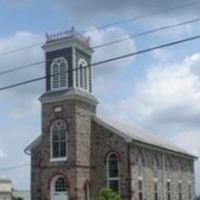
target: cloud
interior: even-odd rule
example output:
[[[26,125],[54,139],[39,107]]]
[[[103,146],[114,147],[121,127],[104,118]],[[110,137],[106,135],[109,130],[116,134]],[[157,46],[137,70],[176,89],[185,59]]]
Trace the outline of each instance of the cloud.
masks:
[[[199,157],[200,155],[200,141],[199,132],[181,132],[183,133],[178,133],[178,134],[171,138],[171,141],[178,145],[179,146],[185,149],[186,149],[195,155]]]
[[[128,97],[118,97],[113,100],[108,98],[106,102],[100,105],[100,113],[108,116],[111,118],[131,124],[136,124],[143,127],[151,132],[155,132],[165,138],[169,139],[179,146],[182,147],[195,155],[200,156],[200,139],[199,135],[200,129],[200,81],[199,77],[200,61],[200,54],[198,53],[187,57],[182,61],[178,61],[168,64],[163,64],[162,59],[160,65],[153,66],[149,66],[145,76],[141,78],[127,96]],[[110,84],[107,91],[107,82],[102,81],[98,87],[98,93],[106,95],[110,94],[108,90],[112,91],[112,96],[116,91],[116,82],[114,81],[112,86]],[[196,170],[198,179],[200,176],[199,172],[200,166],[199,160],[196,164]],[[197,188],[199,193],[200,182],[197,180]],[[120,83],[123,88],[123,84],[121,81]],[[121,94],[123,90],[119,89]]]
[[[29,115],[36,115],[39,110],[39,103],[35,103],[38,97],[43,93],[45,84],[43,80],[38,82],[35,82],[8,90],[1,91],[1,95],[0,99],[12,99],[11,105],[12,103],[13,108],[10,112],[10,115],[17,118],[25,117]],[[33,48],[27,49],[3,56],[0,60],[0,65],[2,66],[1,71],[12,69],[12,68],[26,65],[40,61],[42,61],[45,59],[43,50],[39,46]],[[13,35],[9,37],[4,38],[0,38],[0,53],[8,52],[13,49],[16,49],[43,41],[43,36],[36,34],[31,33],[27,31],[19,31]],[[0,83],[2,87],[5,86],[39,77],[44,76],[45,63],[33,66],[29,68],[19,71],[1,76]],[[135,45],[133,40],[130,40],[121,44],[117,44],[97,49],[94,53],[93,62],[97,62],[106,59],[129,53],[135,51]],[[127,37],[128,35],[123,29],[117,28],[110,28],[106,30],[99,31],[93,27],[93,31],[87,34],[87,36],[91,36],[92,40],[90,45],[94,46],[117,39],[123,37]],[[115,62],[109,63],[99,66],[95,67],[95,77],[99,78],[103,76],[114,76],[120,72],[126,69],[135,59],[126,59]]]
[[[0,159],[1,159],[6,157],[6,153],[4,151],[0,150]]]
[[[134,52],[136,48],[135,45],[134,40],[130,39],[130,40],[125,41],[122,43],[118,43],[111,45],[106,46],[99,48],[94,49],[93,61],[94,63],[100,61],[112,58],[130,53]],[[91,40],[91,46],[93,47],[123,38],[129,37],[128,33],[126,33],[123,29],[119,28],[112,27],[105,30],[98,30],[94,27],[91,27],[92,31],[85,35],[90,36]],[[96,67],[95,68],[94,73],[95,71],[95,76],[107,76],[111,75],[112,76],[126,69],[129,65],[133,63],[134,59],[132,58],[130,59],[124,59],[118,60],[114,62],[106,63]]]
[[[29,113],[29,115],[35,113],[35,102],[37,98],[44,90],[44,85],[43,81],[39,82],[36,82],[29,84],[17,87],[3,91],[1,91],[1,95],[0,99],[5,99],[10,100],[12,106],[13,104],[13,110],[11,111],[11,115],[17,117],[24,116]],[[1,56],[0,63],[1,67],[1,71],[8,70],[17,67],[28,65],[39,61],[43,61],[44,59],[43,53],[40,47],[33,47],[35,48],[26,49],[22,51],[17,51],[13,53]],[[13,49],[17,49],[25,47],[23,46],[28,46],[42,41],[43,37],[39,35],[36,35],[26,31],[18,32],[12,36],[5,38],[0,38],[0,54],[2,53],[11,51]],[[36,65],[26,69],[7,74],[2,75],[0,81],[1,87],[5,86],[10,85],[32,79],[38,77],[44,76],[44,64]]]
[[[75,1],[65,0],[61,0],[57,1],[54,0],[55,3],[59,3],[62,5],[63,9],[67,9],[70,14],[80,22],[89,23],[93,22],[96,18],[96,20],[103,19],[115,17],[121,17],[125,18],[132,17],[149,13],[151,13],[169,8],[187,4],[191,3],[190,1],[184,0],[179,3],[175,0],[162,1],[158,0],[147,1],[143,0],[140,1],[126,0],[122,3],[121,0],[104,0],[100,1],[96,0],[87,0],[83,1],[79,0]],[[185,18],[189,16],[198,16],[199,10],[199,5],[194,5],[189,7],[175,10],[170,12],[161,12],[157,15],[155,17],[160,20],[164,18],[175,18],[173,19],[181,18]],[[148,19],[152,19],[149,16]]]
[[[118,101],[118,113],[120,110],[120,115],[124,115],[121,113],[128,113],[132,111],[131,119],[135,119],[138,123],[155,126],[159,124],[159,126],[166,125],[174,124],[192,126],[198,126],[200,129],[200,84],[199,77],[198,73],[194,73],[194,66],[198,69],[198,65],[200,68],[200,54],[195,54],[189,57],[188,57],[182,62],[178,62],[173,64],[165,65],[159,65],[152,67],[147,71],[146,78],[139,81],[134,89],[131,95],[123,99]],[[128,114],[127,118],[131,117]]]
[[[200,141],[199,132],[182,132],[178,134],[171,138],[171,141],[177,145],[183,148],[192,153],[200,158]],[[196,176],[198,177],[196,183],[196,190],[198,193],[199,194],[200,183],[199,179],[200,175],[200,161],[196,162],[195,161]]]

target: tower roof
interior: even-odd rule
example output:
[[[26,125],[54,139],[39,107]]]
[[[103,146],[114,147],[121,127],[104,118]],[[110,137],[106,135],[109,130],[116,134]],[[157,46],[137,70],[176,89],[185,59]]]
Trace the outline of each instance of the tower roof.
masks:
[[[46,38],[46,44],[50,44],[51,43],[63,41],[67,39],[75,39],[77,40],[82,44],[88,47],[89,49],[90,47],[90,37],[87,37],[83,35],[77,31],[76,31],[74,27],[71,27],[71,28],[62,32],[60,32],[53,34],[49,34],[47,33],[45,34]]]

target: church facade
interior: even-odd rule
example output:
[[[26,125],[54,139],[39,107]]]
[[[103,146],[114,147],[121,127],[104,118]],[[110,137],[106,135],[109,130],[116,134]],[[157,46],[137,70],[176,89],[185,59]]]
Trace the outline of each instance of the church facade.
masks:
[[[96,112],[98,101],[92,94],[92,70],[91,57],[93,51],[89,44],[89,39],[79,34],[73,29],[57,35],[47,35],[47,40],[43,47],[46,59],[46,90],[39,99],[42,107],[42,121],[41,125],[42,132],[40,136],[27,147],[25,151],[31,155],[31,192],[32,200],[86,200],[93,199],[102,188],[107,187],[112,189],[117,192],[122,200],[194,200],[195,196],[194,163],[196,157],[184,150],[177,147],[165,140],[138,128],[125,125],[103,117],[99,117]]]

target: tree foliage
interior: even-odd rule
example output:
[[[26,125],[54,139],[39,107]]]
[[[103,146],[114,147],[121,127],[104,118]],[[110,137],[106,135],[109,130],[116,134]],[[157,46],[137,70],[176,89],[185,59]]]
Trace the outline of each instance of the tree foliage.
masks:
[[[95,199],[96,200],[118,200],[120,199],[118,194],[112,190],[108,188],[103,188],[99,193]]]
[[[23,198],[19,197],[13,197],[13,200],[23,200]]]
[[[200,200],[200,196],[199,196],[195,198],[197,199],[195,200]]]

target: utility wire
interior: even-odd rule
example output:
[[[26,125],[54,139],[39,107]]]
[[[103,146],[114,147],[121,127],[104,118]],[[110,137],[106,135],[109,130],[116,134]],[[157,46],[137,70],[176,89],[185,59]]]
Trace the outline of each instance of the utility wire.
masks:
[[[190,20],[175,24],[169,25],[164,26],[160,27],[147,31],[139,33],[134,35],[130,35],[129,37],[122,38],[117,40],[113,40],[113,41],[98,45],[91,47],[94,49],[110,45],[122,42],[123,41],[128,40],[133,38],[137,38],[142,36],[150,34],[161,31],[173,28],[182,26],[198,22],[200,21],[200,18],[197,18]]]
[[[80,33],[86,33],[91,32],[97,29],[99,30],[108,28],[113,26],[122,24],[132,22],[130,21],[135,21],[146,18],[163,13],[164,13],[180,9],[193,6],[200,4],[200,1],[194,1],[189,3],[180,5],[174,7],[170,7],[166,9],[164,9],[157,11],[142,15],[137,16],[132,18],[122,20],[107,24],[101,26],[97,26],[96,28],[88,30],[81,31]],[[6,55],[20,51],[22,51],[31,48],[39,46],[43,44],[43,42],[39,42],[34,44],[33,44],[19,48],[14,49],[10,50],[0,53],[0,56],[2,56]]]
[[[190,20],[175,24],[164,26],[158,28],[143,32],[120,39],[105,43],[90,47],[93,49],[96,49],[111,45],[118,43],[134,38],[142,37],[142,36],[150,34],[161,31],[169,29],[186,25],[193,23],[199,22],[200,20],[200,18],[197,18]],[[24,69],[29,68],[36,65],[45,63],[44,59],[43,61],[40,61],[36,62],[26,65],[21,66],[19,67],[13,68],[6,70],[0,72],[0,76],[6,74],[10,73]],[[86,49],[85,49],[86,51],[88,50]],[[48,61],[49,60],[45,61],[48,62]],[[52,61],[51,59],[50,61]]]
[[[46,61],[37,61],[39,62],[30,63],[32,64],[24,65],[19,67],[13,68],[0,72],[0,75],[2,75],[17,71],[31,67],[37,65],[44,63]]]
[[[84,67],[85,68],[89,67],[90,66],[92,67],[100,65],[106,63],[118,60],[123,59],[137,55],[138,55],[152,51],[159,49],[164,48],[175,45],[180,44],[186,42],[192,41],[193,40],[200,39],[200,34],[195,36],[187,38],[164,44],[145,49],[135,52],[131,53],[116,57],[104,60],[94,63],[93,63],[89,65]],[[16,83],[14,84],[8,85],[0,88],[0,92],[1,91],[9,89],[23,85],[28,84],[30,83],[39,81],[47,78],[47,76],[42,76],[37,78],[25,81]],[[81,68],[79,66],[78,68],[70,70],[65,71],[65,73],[68,73],[74,71],[76,71]],[[51,77],[56,76],[61,74],[62,73],[58,73],[48,76]]]
[[[121,24],[128,23],[132,21],[134,21],[146,18],[156,15],[163,13],[166,13],[167,12],[176,10],[184,8],[189,7],[200,4],[200,1],[195,1],[188,3],[172,7],[171,7],[164,9],[158,10],[160,11],[150,12],[150,13],[138,16],[127,19],[122,20],[107,24],[106,25],[98,26],[97,29],[103,29],[113,26]],[[88,32],[92,31],[93,30],[89,30]],[[81,32],[84,33],[84,32],[85,31]],[[86,30],[85,32],[87,32]]]
[[[23,165],[18,165],[5,168],[0,168],[0,171],[8,171],[17,169],[27,167],[31,165],[29,164],[21,164]]]
[[[20,51],[26,50],[32,48],[37,47],[42,44],[43,44],[43,42],[40,42],[36,43],[26,46],[19,48],[13,49],[0,53],[0,56],[4,56],[10,54]]]

